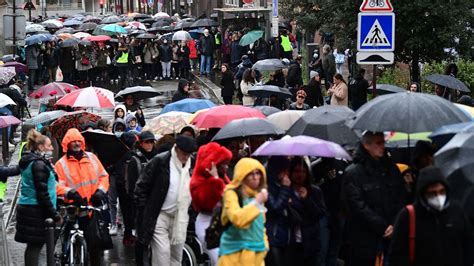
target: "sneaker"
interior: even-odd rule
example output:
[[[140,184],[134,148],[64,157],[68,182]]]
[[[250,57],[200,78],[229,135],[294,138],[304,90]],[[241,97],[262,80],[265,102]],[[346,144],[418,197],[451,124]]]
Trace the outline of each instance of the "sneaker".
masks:
[[[117,225],[111,225],[109,233],[111,236],[116,236],[118,232],[118,230]]]
[[[164,79],[162,78],[161,76],[159,79],[160,81]]]
[[[136,241],[136,237],[132,235],[126,235],[128,236],[124,236],[123,241],[122,241],[124,246],[132,246],[134,245]]]
[[[179,77],[174,78],[177,80],[179,80]]]

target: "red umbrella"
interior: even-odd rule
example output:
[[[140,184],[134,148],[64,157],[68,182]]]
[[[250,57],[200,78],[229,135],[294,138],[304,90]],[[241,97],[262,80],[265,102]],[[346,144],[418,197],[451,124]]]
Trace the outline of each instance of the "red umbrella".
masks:
[[[68,83],[60,82],[53,82],[39,88],[37,91],[33,92],[30,96],[34,98],[42,98],[57,97],[61,97],[69,93],[78,89],[78,87],[74,85]]]
[[[84,38],[85,40],[92,41],[101,42],[110,40],[112,38],[109,36],[103,35],[100,35],[96,36],[91,36]]]
[[[229,122],[236,119],[256,117],[259,118],[266,118],[264,114],[260,111],[256,109],[251,108],[238,105],[224,105],[220,106],[214,107],[199,114],[190,122],[200,128],[221,128],[225,126]]]
[[[17,125],[21,123],[21,120],[13,116],[9,115],[7,116],[0,116],[0,128],[4,128],[9,127],[13,125]]]
[[[64,105],[73,107],[94,108],[113,108],[115,105],[114,96],[113,92],[102,88],[94,87],[89,87],[77,90],[66,95],[56,102],[56,105]]]
[[[18,62],[14,62],[14,61],[12,62],[8,62],[2,65],[2,67],[15,67],[15,70],[17,74],[22,73],[28,72],[28,69],[26,65]]]

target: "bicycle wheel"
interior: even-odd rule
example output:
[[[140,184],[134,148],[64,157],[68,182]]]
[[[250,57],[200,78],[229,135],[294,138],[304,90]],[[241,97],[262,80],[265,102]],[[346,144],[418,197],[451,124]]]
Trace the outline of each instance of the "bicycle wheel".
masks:
[[[182,264],[180,265],[187,266],[194,266],[198,265],[197,263],[197,259],[195,253],[191,247],[186,243],[184,245],[183,251]]]
[[[87,245],[85,239],[81,236],[76,236],[75,240],[77,240],[72,244],[71,248],[72,248],[70,260],[70,265],[79,266],[87,266],[88,264],[88,260]]]

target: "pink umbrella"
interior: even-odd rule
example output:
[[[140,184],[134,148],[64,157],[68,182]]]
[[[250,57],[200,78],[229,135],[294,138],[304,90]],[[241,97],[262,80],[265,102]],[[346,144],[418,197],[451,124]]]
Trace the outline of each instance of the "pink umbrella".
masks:
[[[261,111],[251,108],[238,105],[224,105],[220,106],[217,106],[209,109],[199,114],[190,122],[200,128],[220,128],[224,127],[227,123],[233,120],[244,118],[256,117],[261,118],[266,118]]]
[[[109,36],[103,35],[99,35],[97,36],[91,36],[84,38],[84,40],[100,42],[111,40],[111,37]]]
[[[128,23],[128,26],[132,28],[146,30],[146,26],[142,23],[137,21],[132,22]]]
[[[78,89],[78,87],[74,85],[68,83],[60,82],[53,82],[39,88],[39,89],[31,94],[30,97],[37,98],[61,97],[69,93]]]
[[[21,123],[21,120],[13,116],[9,115],[7,116],[0,116],[0,128],[4,128],[9,127],[13,125],[17,125]]]
[[[57,101],[56,105],[64,105],[73,107],[94,108],[112,108],[115,106],[114,99],[114,94],[110,91],[102,88],[94,87],[89,87],[77,90],[66,95],[64,97]]]

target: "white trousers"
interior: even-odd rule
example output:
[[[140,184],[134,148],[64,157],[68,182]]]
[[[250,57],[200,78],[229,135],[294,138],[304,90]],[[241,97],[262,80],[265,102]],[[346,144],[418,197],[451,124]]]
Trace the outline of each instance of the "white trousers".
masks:
[[[170,78],[171,76],[171,62],[165,62],[161,61],[162,71],[162,78]]]
[[[152,265],[175,266],[181,266],[184,243],[176,245],[171,245],[170,241],[173,229],[174,216],[172,216],[163,212],[160,212],[157,221],[154,232],[153,237],[151,241],[152,257]]]
[[[209,250],[206,248],[205,235],[205,230],[209,227],[212,217],[212,216],[206,214],[200,213],[199,213],[196,219],[195,224],[195,231],[198,238],[202,245],[203,245],[204,251],[209,257],[211,261],[211,265],[213,266],[217,265],[219,250],[220,249],[216,248]]]

